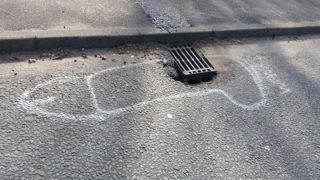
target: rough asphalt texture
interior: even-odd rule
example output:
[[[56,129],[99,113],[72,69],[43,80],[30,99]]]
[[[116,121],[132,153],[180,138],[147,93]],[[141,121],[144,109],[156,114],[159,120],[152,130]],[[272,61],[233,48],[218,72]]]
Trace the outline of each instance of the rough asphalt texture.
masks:
[[[104,28],[109,28],[158,27],[165,30],[181,27],[217,25],[244,24],[261,24],[275,26],[285,23],[319,22],[320,16],[320,2],[317,0],[308,0],[304,1],[298,0],[289,0],[284,2],[277,0],[260,1],[244,0],[163,0],[120,0],[116,1],[112,0],[94,0],[90,1],[82,0],[73,1],[55,0],[48,1],[38,0],[27,1],[23,0],[2,0],[0,3],[0,30],[5,30],[10,31],[36,29],[65,30]]]
[[[154,1],[156,0],[136,0],[143,9],[146,15],[151,18],[152,22],[157,26],[163,29],[177,28],[180,27],[190,27],[190,24],[189,24],[187,19],[181,15],[181,12],[176,7],[177,4],[172,3],[170,0]]]
[[[0,3],[0,29],[5,30],[20,30],[39,29],[44,30],[48,29],[53,30],[65,30],[101,28],[126,27],[133,27],[137,26],[142,27],[149,27],[153,25],[146,16],[138,4],[132,2],[130,3],[126,0],[93,0],[89,1],[85,0],[70,1],[60,0],[49,0],[51,1],[37,0],[28,1],[22,0],[2,0]]]
[[[218,42],[201,42],[197,45],[219,70],[218,76],[211,82],[194,85],[186,85],[169,77],[167,68],[161,63],[150,63],[154,59],[167,60],[171,58],[164,47],[153,45],[122,47],[118,49],[85,50],[81,51],[71,50],[66,54],[70,57],[62,60],[48,60],[52,55],[59,52],[1,54],[0,80],[0,179],[141,179],[167,178],[192,179],[316,179],[320,179],[320,77],[318,44],[320,43],[320,37],[285,38],[280,39],[248,40],[237,40]],[[130,108],[123,112],[97,117],[80,118],[95,111],[86,76],[110,68],[116,69],[98,75],[93,78],[91,85],[94,89],[95,99],[102,110],[116,110],[157,98],[166,97],[216,88],[223,90],[234,98],[236,102],[249,105],[263,99],[258,89],[262,87],[265,93],[265,103],[253,110],[244,109],[219,93],[157,101],[138,108]],[[42,87],[30,94],[26,101],[56,97],[51,101],[45,102],[38,101],[36,109],[26,109],[20,101],[22,94],[51,79],[67,77],[71,80],[61,84],[53,84]],[[254,69],[262,81],[256,84],[252,75],[241,62]],[[58,115],[42,114],[38,108]],[[62,114],[74,115],[80,119],[70,119]],[[28,63],[29,58],[36,58],[36,63]],[[101,55],[107,59],[102,60]]]

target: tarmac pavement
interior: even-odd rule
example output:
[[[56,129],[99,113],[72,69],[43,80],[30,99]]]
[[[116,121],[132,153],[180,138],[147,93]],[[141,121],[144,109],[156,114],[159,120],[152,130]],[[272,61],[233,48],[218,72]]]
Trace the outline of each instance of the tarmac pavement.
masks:
[[[0,2],[0,29],[3,31],[37,30],[67,30],[99,29],[117,27],[131,27],[140,26],[138,27],[152,26],[142,9],[136,4],[132,2],[130,3],[126,0],[112,1],[114,0],[94,0],[90,1],[82,0],[73,1],[55,0],[51,1],[35,0],[30,1],[18,0],[5,0]]]
[[[319,36],[304,36],[302,37],[284,37],[272,39],[247,39],[219,41],[209,40],[198,42],[196,46],[204,53],[217,69],[219,73],[213,81],[199,84],[187,85],[170,78],[171,69],[164,65],[171,58],[165,46],[156,44],[132,45],[111,49],[54,50],[37,52],[2,53],[0,57],[0,175],[1,179],[42,179],[166,179],[226,179],[230,178],[243,179],[320,179],[320,122],[320,77],[318,45],[320,41]]]
[[[73,1],[54,0],[47,2],[40,0],[27,1],[21,0],[4,0],[0,2],[0,30],[5,31],[36,30],[81,30],[85,29],[136,28],[156,27],[167,30],[183,27],[212,26],[221,25],[249,25],[256,24],[267,25],[271,27],[276,27],[285,24],[289,24],[310,23],[319,24],[320,12],[320,3],[316,0],[298,1],[300,0],[290,0],[284,3],[277,0],[270,0],[262,2],[257,1],[245,0],[240,1],[236,0],[177,0],[121,0],[117,1],[109,0],[97,0],[87,1],[83,0]]]

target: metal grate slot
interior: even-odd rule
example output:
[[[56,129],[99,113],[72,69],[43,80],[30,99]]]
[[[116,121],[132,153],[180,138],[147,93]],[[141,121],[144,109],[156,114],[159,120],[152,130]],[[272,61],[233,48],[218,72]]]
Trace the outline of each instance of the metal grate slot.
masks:
[[[183,81],[190,82],[197,82],[204,81],[210,79],[215,75],[216,75],[216,71],[212,64],[209,61],[204,55],[196,50],[192,47],[188,45],[180,45],[178,46],[174,46],[170,47],[169,51],[172,56],[173,56],[176,67],[179,74],[179,78]]]

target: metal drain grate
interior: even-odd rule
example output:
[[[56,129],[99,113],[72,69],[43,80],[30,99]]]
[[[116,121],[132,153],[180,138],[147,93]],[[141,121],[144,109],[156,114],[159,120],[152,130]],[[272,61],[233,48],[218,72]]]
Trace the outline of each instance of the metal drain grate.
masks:
[[[214,67],[213,66],[203,54],[195,50],[192,46],[186,45],[180,45],[178,46],[172,46],[169,50],[175,61],[175,65],[177,70],[178,70],[179,75],[179,79],[180,79],[185,82],[198,82],[211,80],[216,73],[216,71]]]

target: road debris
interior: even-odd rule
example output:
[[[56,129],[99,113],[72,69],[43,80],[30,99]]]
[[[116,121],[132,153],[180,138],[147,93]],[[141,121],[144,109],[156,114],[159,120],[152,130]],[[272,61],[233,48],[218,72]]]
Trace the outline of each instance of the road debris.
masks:
[[[36,59],[29,59],[28,62],[29,64],[36,63]]]
[[[53,60],[61,60],[69,56],[68,55],[67,53],[59,54],[61,53],[57,54],[56,56],[51,58]]]

